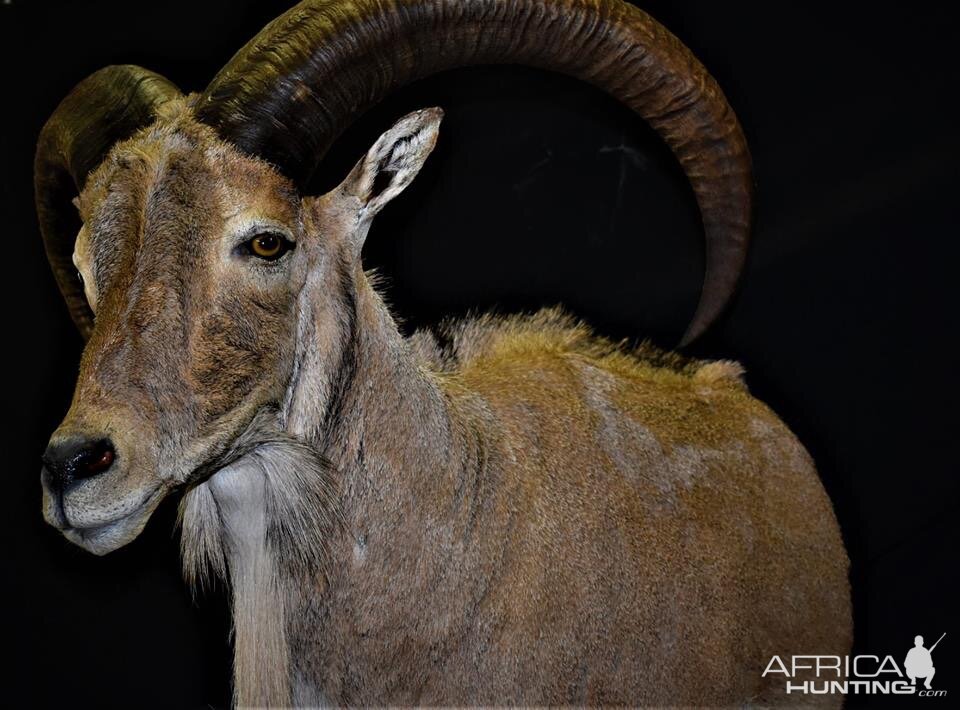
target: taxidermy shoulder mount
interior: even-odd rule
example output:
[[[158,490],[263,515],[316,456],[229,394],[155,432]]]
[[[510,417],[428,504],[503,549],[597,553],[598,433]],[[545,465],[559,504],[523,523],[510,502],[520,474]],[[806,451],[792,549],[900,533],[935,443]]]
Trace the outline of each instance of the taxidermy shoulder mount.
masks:
[[[703,294],[682,342],[698,337],[726,306],[743,266],[750,226],[750,160],[741,128],[717,84],[680,41],[645,13],[620,0],[319,0],[300,3],[272,22],[233,57],[201,94],[185,96],[168,80],[138,66],[108,66],[85,79],[62,101],[41,132],[34,169],[37,209],[47,255],[74,321],[86,340],[75,396],[43,459],[43,515],[70,540],[99,555],[132,541],[167,494],[181,492],[182,551],[187,579],[201,585],[210,572],[230,583],[235,630],[235,695],[239,705],[340,704],[717,704],[777,702],[783,691],[760,676],[766,657],[785,650],[843,654],[851,643],[846,557],[833,514],[808,455],[776,416],[746,393],[738,365],[615,346],[556,310],[515,318],[475,318],[404,338],[362,269],[361,248],[373,217],[415,177],[437,140],[441,110],[415,111],[386,131],[338,187],[321,197],[303,193],[327,148],[361,112],[407,82],[453,67],[509,62],[558,71],[601,87],[648,121],[675,153],[694,189],[707,238]]]

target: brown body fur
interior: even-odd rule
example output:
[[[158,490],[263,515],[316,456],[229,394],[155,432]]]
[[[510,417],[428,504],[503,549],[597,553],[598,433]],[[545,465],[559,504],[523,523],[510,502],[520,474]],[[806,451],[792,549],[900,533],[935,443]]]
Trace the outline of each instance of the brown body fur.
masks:
[[[808,455],[775,415],[746,392],[733,363],[686,362],[653,351],[623,352],[552,311],[529,319],[484,319],[459,326],[452,354],[432,347],[423,333],[412,338],[427,368],[390,368],[376,339],[365,346],[361,392],[352,403],[358,421],[345,430],[336,467],[344,473],[343,508],[347,525],[332,543],[330,583],[290,635],[312,665],[303,672],[323,677],[328,698],[339,705],[377,702],[517,704],[709,704],[770,703],[781,699],[782,683],[766,688],[760,676],[770,656],[810,648],[843,655],[851,645],[846,558],[830,507]],[[328,619],[317,637],[315,619]],[[377,333],[371,322],[361,332]]]
[[[427,111],[406,118],[386,133],[339,188],[319,198],[300,198],[269,166],[234,150],[192,119],[188,101],[170,107],[157,124],[115,148],[81,197],[90,263],[81,264],[98,302],[96,327],[85,352],[75,399],[57,437],[93,428],[112,437],[119,451],[116,465],[57,499],[45,481],[45,513],[74,540],[101,555],[135,538],[163,494],[183,486],[183,546],[188,575],[196,579],[205,563],[230,578],[234,596],[237,700],[242,704],[521,703],[725,704],[782,701],[782,688],[765,687],[761,673],[772,654],[845,654],[851,640],[847,561],[832,510],[807,454],[783,424],[745,390],[737,364],[688,361],[648,349],[627,352],[553,311],[515,319],[480,318],[405,340],[362,269],[359,253],[370,219],[411,180],[435,141],[439,113]],[[282,226],[297,248],[271,268],[229,251],[240,218]],[[115,494],[127,490],[154,496],[116,519]],[[388,175],[387,189],[374,188],[380,171]]]

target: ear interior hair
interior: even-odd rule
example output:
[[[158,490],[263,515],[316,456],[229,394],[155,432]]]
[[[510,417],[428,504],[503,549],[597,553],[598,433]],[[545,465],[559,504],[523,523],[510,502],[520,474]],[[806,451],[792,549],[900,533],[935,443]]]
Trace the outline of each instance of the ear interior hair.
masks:
[[[399,120],[379,138],[356,167],[348,179],[348,191],[358,197],[363,205],[361,218],[369,220],[384,206],[406,188],[420,171],[436,143],[443,112],[438,108],[428,108],[408,114]]]

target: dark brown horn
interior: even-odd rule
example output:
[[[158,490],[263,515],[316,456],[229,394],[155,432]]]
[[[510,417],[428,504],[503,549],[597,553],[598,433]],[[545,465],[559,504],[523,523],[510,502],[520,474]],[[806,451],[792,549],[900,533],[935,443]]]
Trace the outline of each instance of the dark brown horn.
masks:
[[[695,190],[706,234],[706,270],[700,302],[681,344],[697,338],[721,312],[734,290],[746,256],[751,216],[751,180],[748,148],[737,119],[714,80],[678,39],[644,12],[620,0],[306,0],[269,24],[220,71],[197,103],[197,116],[242,150],[268,160],[303,186],[331,143],[359,113],[402,84],[445,69],[474,64],[517,63],[561,72],[582,79],[607,91],[645,118],[671,147]]]
[[[35,196],[40,227],[47,255],[71,315],[85,339],[93,329],[93,316],[86,301],[72,258],[75,240],[80,227],[79,217],[71,201],[83,187],[89,173],[100,164],[113,144],[128,137],[154,120],[156,108],[170,99],[181,95],[177,87],[162,77],[137,66],[123,65],[101,69],[80,82],[62,101],[42,129],[39,137],[34,167]]]

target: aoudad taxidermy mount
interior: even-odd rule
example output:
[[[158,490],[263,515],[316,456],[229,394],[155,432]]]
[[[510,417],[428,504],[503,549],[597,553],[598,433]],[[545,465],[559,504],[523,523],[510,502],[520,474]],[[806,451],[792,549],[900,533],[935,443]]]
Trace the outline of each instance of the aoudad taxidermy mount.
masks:
[[[231,589],[235,633],[234,694],[238,705],[504,704],[767,705],[785,701],[783,687],[760,676],[767,658],[807,648],[843,656],[852,644],[847,559],[831,506],[808,454],[777,416],[748,393],[738,364],[615,345],[556,309],[515,317],[477,317],[404,337],[363,271],[360,250],[373,217],[414,179],[438,138],[442,110],[430,107],[403,117],[377,140],[338,187],[320,196],[302,191],[328,146],[361,111],[412,80],[455,66],[510,62],[562,72],[602,88],[645,118],[671,148],[692,184],[703,220],[707,260],[702,296],[683,343],[699,336],[724,308],[744,265],[751,214],[750,159],[738,121],[715,81],[677,38],[642,11],[619,0],[311,0],[292,7],[242,48],[201,93],[185,94],[162,77],[137,66],[109,66],[84,79],[59,105],[40,135],[35,167],[37,207],[47,255],[73,318],[86,340],[73,402],[43,457],[43,516],[72,542],[100,555],[134,540],[164,496],[180,494],[183,564],[190,585],[220,576]]]

